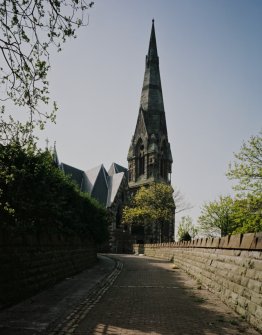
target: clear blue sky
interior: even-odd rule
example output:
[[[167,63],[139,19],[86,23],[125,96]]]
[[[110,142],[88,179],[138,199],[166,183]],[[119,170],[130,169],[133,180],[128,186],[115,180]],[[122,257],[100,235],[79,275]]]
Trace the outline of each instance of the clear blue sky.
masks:
[[[190,213],[196,220],[203,202],[213,200],[220,194],[225,195],[231,193],[231,186],[225,175],[229,161],[233,159],[233,152],[239,151],[241,144],[252,135],[258,134],[262,124],[262,0],[132,0],[128,1],[112,0],[96,0],[94,8],[90,12],[89,27],[79,30],[77,39],[69,41],[65,46],[62,53],[51,55],[52,70],[50,77],[52,97],[58,102],[60,108],[56,126],[48,126],[42,137],[57,142],[57,149],[60,160],[81,169],[86,170],[103,163],[107,169],[113,161],[125,166],[128,149],[135,128],[144,73],[145,58],[148,48],[152,18],[155,19],[156,34],[169,139],[174,161],[173,165],[172,184],[177,186],[194,208]]]

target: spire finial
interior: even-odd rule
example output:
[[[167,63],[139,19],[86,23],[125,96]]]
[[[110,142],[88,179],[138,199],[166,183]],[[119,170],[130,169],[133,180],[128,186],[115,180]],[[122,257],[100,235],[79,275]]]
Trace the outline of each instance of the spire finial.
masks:
[[[152,25],[150,38],[148,54],[147,56],[149,61],[150,60],[156,59],[154,60],[158,61],[157,49],[156,42],[155,32],[154,21],[155,21],[153,17],[152,21]]]

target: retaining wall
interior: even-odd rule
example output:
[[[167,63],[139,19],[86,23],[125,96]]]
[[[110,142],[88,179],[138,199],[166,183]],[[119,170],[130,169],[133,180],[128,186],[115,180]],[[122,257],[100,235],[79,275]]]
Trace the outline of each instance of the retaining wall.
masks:
[[[11,235],[0,231],[0,308],[6,307],[30,296],[64,279],[82,271],[91,266],[96,262],[96,250],[95,245],[92,239],[81,240],[78,236],[58,235],[43,233],[38,236],[35,234],[24,234],[15,237]]]
[[[262,233],[249,234],[229,236],[218,238],[200,239],[189,242],[158,244],[134,245],[134,253],[143,253],[148,256],[162,258],[173,261],[178,267],[184,270],[197,279],[206,287],[220,297],[221,300],[233,309],[259,330],[262,332]]]

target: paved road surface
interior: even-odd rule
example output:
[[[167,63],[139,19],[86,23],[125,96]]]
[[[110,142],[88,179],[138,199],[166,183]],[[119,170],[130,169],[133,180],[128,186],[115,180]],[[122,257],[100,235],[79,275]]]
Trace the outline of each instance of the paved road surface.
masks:
[[[173,268],[172,263],[147,257],[131,255],[111,255],[117,260],[116,267],[113,261],[105,257],[101,257],[98,265],[62,282],[47,290],[15,306],[0,312],[0,335],[6,335],[148,335],[230,335],[255,335],[259,334],[222,303],[212,294],[207,291],[181,270]]]
[[[196,282],[179,269],[173,269],[171,263],[162,260],[130,255],[115,256],[123,262],[123,268],[119,276],[105,294],[94,303],[91,310],[70,329],[74,335],[154,335],[199,335],[223,335],[232,334],[237,335],[242,334],[249,335],[259,334],[252,329],[240,318],[215,297]]]

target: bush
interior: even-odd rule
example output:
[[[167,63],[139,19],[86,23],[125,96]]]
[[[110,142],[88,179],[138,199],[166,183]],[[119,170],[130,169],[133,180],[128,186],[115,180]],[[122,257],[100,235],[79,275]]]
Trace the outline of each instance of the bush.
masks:
[[[98,243],[105,241],[108,237],[108,232],[106,220],[106,211],[99,203],[86,194],[82,194],[75,185],[54,163],[50,153],[46,151],[37,150],[33,147],[22,148],[20,144],[16,142],[5,146],[0,144],[0,224],[3,228],[19,232],[20,231],[39,232],[43,231],[68,233],[73,232],[80,236],[87,236],[91,234]]]

